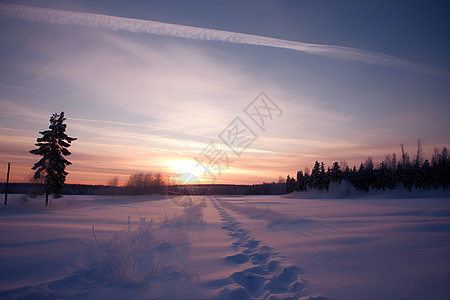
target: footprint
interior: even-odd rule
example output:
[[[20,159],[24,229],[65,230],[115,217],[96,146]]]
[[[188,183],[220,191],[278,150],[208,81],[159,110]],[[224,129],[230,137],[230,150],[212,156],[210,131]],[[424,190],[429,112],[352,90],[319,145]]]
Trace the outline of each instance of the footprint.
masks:
[[[274,272],[278,271],[280,267],[280,265],[281,265],[279,261],[275,260],[272,260],[267,263],[267,267],[268,271],[273,273]]]
[[[294,266],[284,267],[283,267],[278,276],[278,278],[282,283],[297,281],[298,279],[298,275],[300,272],[300,268],[296,267],[298,266],[292,265]]]
[[[220,291],[218,295],[218,299],[243,299],[241,300],[249,299],[250,297],[249,291],[240,286],[228,286],[226,287],[225,287]]]
[[[251,256],[251,258],[252,262],[256,262],[258,264],[262,264],[270,257],[270,253],[256,253]]]
[[[264,268],[260,266],[256,266],[245,270],[247,272],[256,273],[254,274],[263,275],[269,275],[270,273]]]
[[[232,274],[231,276],[235,282],[242,286],[243,287],[251,293],[255,293],[261,289],[265,281],[266,280],[264,276],[254,273],[246,271],[241,271],[243,272],[237,272]]]
[[[260,243],[260,241],[252,240],[248,241],[244,246],[245,247],[249,247],[247,248],[253,249],[257,247]]]
[[[249,258],[247,255],[243,254],[237,254],[235,255],[234,255],[226,257],[226,260],[236,264],[241,264],[246,262],[250,259]]]

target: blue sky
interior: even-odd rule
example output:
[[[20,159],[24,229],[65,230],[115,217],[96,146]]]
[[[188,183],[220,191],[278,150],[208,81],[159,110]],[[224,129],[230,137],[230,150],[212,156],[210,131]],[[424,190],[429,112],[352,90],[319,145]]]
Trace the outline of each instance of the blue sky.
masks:
[[[169,177],[185,171],[201,175],[191,162],[212,140],[233,160],[217,180],[221,183],[255,183],[274,180],[310,166],[317,160],[330,164],[343,160],[357,165],[369,156],[380,162],[386,153],[399,152],[401,142],[412,155],[418,138],[422,139],[425,155],[429,157],[434,147],[450,146],[448,119],[450,111],[450,7],[445,1],[347,1],[336,3],[332,1],[170,1],[126,1],[0,1],[13,4],[161,22],[254,35],[298,42],[351,48],[351,54],[332,47],[323,47],[332,54],[323,55],[280,48],[183,38],[75,25],[55,24],[48,20],[37,22],[6,14],[8,7],[0,7],[0,69],[0,164],[13,163],[13,181],[25,181],[31,176],[30,167],[37,158],[29,154],[38,131],[46,129],[50,113],[66,111],[69,135],[78,137],[72,148],[69,182],[103,183],[114,175],[119,175],[122,183],[134,172],[161,172]],[[243,110],[262,90],[282,109],[283,114],[269,123],[265,132],[255,130],[259,138],[237,158],[217,136],[237,116],[248,122]],[[367,51],[371,53],[362,61],[357,59]],[[383,55],[389,55],[387,64],[381,64]]]

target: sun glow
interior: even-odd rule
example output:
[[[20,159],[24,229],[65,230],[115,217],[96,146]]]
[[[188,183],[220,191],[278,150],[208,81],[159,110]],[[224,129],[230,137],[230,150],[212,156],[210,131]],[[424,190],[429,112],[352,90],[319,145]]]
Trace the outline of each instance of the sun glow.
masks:
[[[180,159],[171,162],[172,167],[176,174],[172,179],[173,183],[178,184],[196,184],[201,183],[199,179],[202,175],[203,171],[196,161],[192,160],[184,159]]]

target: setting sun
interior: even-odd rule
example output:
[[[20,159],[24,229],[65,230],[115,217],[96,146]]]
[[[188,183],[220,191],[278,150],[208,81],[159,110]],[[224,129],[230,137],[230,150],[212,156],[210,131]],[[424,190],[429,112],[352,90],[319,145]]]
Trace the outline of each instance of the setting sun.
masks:
[[[178,184],[196,184],[200,183],[199,177],[201,177],[203,172],[202,168],[201,168],[196,161],[187,159],[180,159],[171,162],[172,168],[176,175],[171,178],[173,183]]]

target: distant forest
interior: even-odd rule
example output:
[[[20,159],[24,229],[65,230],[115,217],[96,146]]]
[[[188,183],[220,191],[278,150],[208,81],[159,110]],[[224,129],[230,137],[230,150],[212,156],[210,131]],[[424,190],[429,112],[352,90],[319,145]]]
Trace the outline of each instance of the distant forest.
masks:
[[[185,185],[166,185],[138,186],[134,185],[120,186],[91,185],[79,184],[65,184],[61,191],[62,195],[150,195],[154,194],[175,196],[180,195],[279,195],[285,193],[285,183],[276,183],[268,183],[248,185],[220,184],[207,184]],[[40,190],[45,190],[45,185],[34,183],[9,183],[9,194],[24,194],[33,195]],[[0,194],[5,194],[5,183],[0,183]]]
[[[338,162],[334,162],[332,167],[325,168],[324,163],[316,161],[310,175],[308,172],[297,171],[297,178],[292,178],[288,175],[286,181],[286,193],[291,193],[295,191],[320,190],[329,190],[331,184],[339,184],[344,181],[348,182],[355,187],[355,189],[368,192],[371,189],[377,189],[381,190],[390,189],[394,189],[402,186],[410,190],[414,187],[420,189],[429,189],[448,188],[450,185],[450,160],[446,146],[440,151],[435,147],[431,162],[427,159],[423,159],[421,144],[419,139],[416,156],[412,160],[409,155],[401,144],[401,156],[397,159],[396,153],[386,155],[384,160],[380,163],[375,165],[371,156],[357,168],[356,167],[340,166]]]

